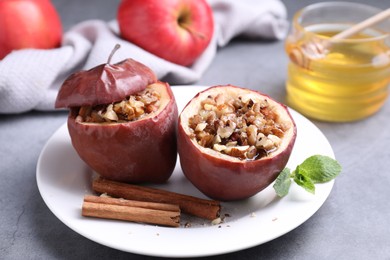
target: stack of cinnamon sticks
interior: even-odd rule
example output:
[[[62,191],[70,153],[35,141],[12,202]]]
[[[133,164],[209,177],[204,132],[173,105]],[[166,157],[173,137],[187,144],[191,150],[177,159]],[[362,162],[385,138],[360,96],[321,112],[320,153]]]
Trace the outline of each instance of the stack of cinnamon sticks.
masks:
[[[220,202],[213,200],[208,200],[164,190],[113,181],[101,178],[98,178],[93,181],[92,189],[97,193],[110,195],[106,197],[87,195],[84,198],[82,209],[82,216],[122,220],[167,226],[176,227],[180,226],[180,218],[181,212],[210,220],[213,220],[219,217],[221,207]]]

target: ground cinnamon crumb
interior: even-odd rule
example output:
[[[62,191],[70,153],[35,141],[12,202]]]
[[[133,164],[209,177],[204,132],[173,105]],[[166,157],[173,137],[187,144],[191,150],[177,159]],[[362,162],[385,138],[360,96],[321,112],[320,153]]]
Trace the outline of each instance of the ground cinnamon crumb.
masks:
[[[188,228],[192,226],[190,222],[186,222],[184,226],[186,228]]]

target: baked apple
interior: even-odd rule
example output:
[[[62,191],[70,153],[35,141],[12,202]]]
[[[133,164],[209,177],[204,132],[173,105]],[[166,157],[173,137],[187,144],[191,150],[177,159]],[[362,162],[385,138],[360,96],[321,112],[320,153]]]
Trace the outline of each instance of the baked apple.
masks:
[[[296,137],[296,125],[287,108],[266,95],[255,91],[234,86],[228,85],[211,87],[199,93],[188,103],[179,116],[178,137],[178,147],[180,162],[184,175],[204,194],[214,199],[225,201],[237,200],[247,198],[256,194],[271,184],[286,165],[292,151]]]
[[[150,182],[155,183],[165,182],[171,175],[176,164],[177,152],[176,142],[177,106],[169,84],[158,81],[155,75],[149,68],[134,60],[128,59],[116,64],[103,64],[89,70],[75,73],[68,77],[63,84],[57,97],[56,108],[65,107],[71,108],[68,118],[68,128],[72,143],[80,158],[102,177],[113,180],[132,183]]]

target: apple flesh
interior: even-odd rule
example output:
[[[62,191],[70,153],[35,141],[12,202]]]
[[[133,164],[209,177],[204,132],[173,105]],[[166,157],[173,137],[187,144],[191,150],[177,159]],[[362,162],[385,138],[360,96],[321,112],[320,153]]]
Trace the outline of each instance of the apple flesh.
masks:
[[[284,168],[287,163],[293,148],[296,136],[296,127],[293,119],[285,106],[275,101],[268,96],[255,91],[228,85],[212,87],[198,94],[188,103],[179,116],[178,133],[178,149],[181,166],[184,174],[193,184],[197,188],[206,195],[211,198],[224,201],[230,201],[244,199],[254,195],[270,185]],[[199,113],[203,101],[209,97],[220,95],[237,99],[241,96],[246,96],[250,95],[257,102],[263,100],[267,101],[271,110],[277,116],[276,123],[284,126],[284,133],[281,142],[277,148],[261,158],[251,160],[234,157],[203,146],[194,138],[194,133],[190,128],[190,118]]]
[[[160,82],[156,82],[148,86],[159,92],[161,96],[160,105],[159,109],[153,113],[139,120],[121,123],[96,123],[78,122],[76,118],[78,114],[78,108],[72,108],[68,118],[68,128],[72,143],[80,158],[88,164],[92,169],[105,178],[118,181],[132,183],[140,183],[144,182],[161,183],[167,181],[171,175],[175,166],[177,157],[176,138],[176,126],[178,113],[176,103],[172,92],[168,84]]]
[[[48,49],[54,48],[60,46],[62,35],[62,27],[60,18],[55,8],[49,0],[21,0],[17,1],[11,0],[2,0],[0,3],[0,59],[2,59],[13,50],[25,49],[25,48]]]
[[[121,37],[162,58],[174,63],[185,66],[191,65],[199,57],[209,44],[214,30],[214,22],[211,8],[205,0],[164,0],[160,1],[148,0],[122,0],[118,10],[117,18],[119,26]]]

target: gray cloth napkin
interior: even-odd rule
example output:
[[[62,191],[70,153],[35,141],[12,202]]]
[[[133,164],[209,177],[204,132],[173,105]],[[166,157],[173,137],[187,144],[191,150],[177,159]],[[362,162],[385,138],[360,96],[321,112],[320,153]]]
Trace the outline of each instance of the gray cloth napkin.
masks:
[[[76,25],[64,34],[61,47],[48,50],[26,49],[12,52],[0,61],[0,113],[19,113],[34,110],[41,110],[45,111],[54,110],[54,104],[58,90],[67,76],[77,70],[88,69],[106,62],[109,54],[115,45],[119,43],[121,47],[115,54],[111,62],[115,63],[127,58],[132,58],[139,61],[152,69],[160,79],[168,82],[172,85],[179,84],[190,84],[198,81],[216,55],[218,47],[223,47],[233,38],[239,36],[262,39],[280,39],[284,38],[288,30],[287,16],[285,7],[280,0],[269,0],[265,1],[251,0],[236,1],[232,0],[209,0],[215,18],[215,31],[211,43],[195,63],[190,67],[181,66],[162,59],[119,37],[117,21],[106,22],[99,20],[89,20]]]

